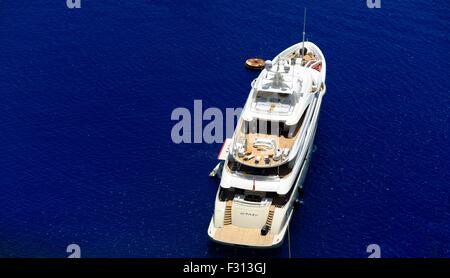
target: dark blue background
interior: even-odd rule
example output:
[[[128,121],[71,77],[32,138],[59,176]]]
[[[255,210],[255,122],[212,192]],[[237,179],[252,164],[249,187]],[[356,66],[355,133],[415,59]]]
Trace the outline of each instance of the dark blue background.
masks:
[[[305,205],[293,218],[291,226],[292,255],[296,257],[367,257],[366,246],[372,243],[380,244],[383,257],[450,257],[449,111],[450,105],[449,56],[449,1],[382,1],[382,9],[367,9],[365,1],[208,1],[122,1],[82,0],[82,9],[68,10],[64,0],[40,1],[0,1],[0,256],[41,257],[65,257],[68,243],[80,244],[83,257],[216,257],[287,256],[287,243],[281,249],[261,252],[223,247],[208,243],[206,231],[212,214],[217,182],[207,176],[215,163],[220,144],[172,144],[170,133],[175,122],[169,119],[175,107],[193,108],[193,99],[202,99],[204,107],[238,107],[244,104],[255,72],[244,70],[243,62],[247,57],[260,56],[269,59],[285,48],[301,40],[303,6],[308,8],[307,38],[321,47],[328,62],[327,91],[322,108],[316,141],[317,147],[306,182]]]

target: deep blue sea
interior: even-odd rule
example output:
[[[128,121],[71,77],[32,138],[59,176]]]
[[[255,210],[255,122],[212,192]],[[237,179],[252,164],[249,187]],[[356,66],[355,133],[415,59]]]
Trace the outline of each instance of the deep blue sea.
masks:
[[[305,186],[304,206],[294,215],[290,228],[292,257],[369,257],[366,249],[369,244],[379,244],[382,257],[450,257],[450,77],[450,1],[382,0],[382,9],[368,9],[365,0],[295,1],[245,1],[213,0],[173,1],[149,0],[127,1],[83,0],[81,9],[67,9],[66,0],[28,1],[0,1],[0,257],[67,257],[66,248],[71,243],[78,244],[84,257],[288,257],[287,241],[280,249],[263,251],[225,247],[210,243],[206,231],[212,215],[218,181],[208,177],[222,144],[174,144],[171,139],[171,112],[178,107],[193,109],[194,99],[203,100],[203,107],[241,107],[247,98],[251,81],[259,74],[242,67],[245,59],[255,56],[271,59],[282,50],[302,39],[303,7],[308,7],[307,38],[321,47],[327,59],[327,87],[315,142],[316,148]]]

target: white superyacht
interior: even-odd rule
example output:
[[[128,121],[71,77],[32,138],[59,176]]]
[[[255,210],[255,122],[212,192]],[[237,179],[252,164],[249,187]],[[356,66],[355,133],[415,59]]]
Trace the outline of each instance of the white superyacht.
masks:
[[[299,203],[298,197],[304,181],[310,162],[322,99],[326,91],[325,79],[326,75],[326,62],[321,50],[313,43],[303,41],[288,48],[275,57],[272,61],[267,61],[264,69],[252,83],[251,90],[232,138],[226,141],[219,156],[223,161],[222,167],[218,170],[221,177],[220,186],[216,196],[214,213],[208,229],[208,235],[213,241],[226,244],[260,248],[276,247],[282,244],[294,209]]]

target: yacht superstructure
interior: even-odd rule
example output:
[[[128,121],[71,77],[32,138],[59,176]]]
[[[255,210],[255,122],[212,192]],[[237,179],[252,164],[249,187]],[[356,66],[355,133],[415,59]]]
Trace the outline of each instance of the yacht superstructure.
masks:
[[[311,157],[313,145],[322,99],[325,93],[326,62],[321,50],[312,42],[301,42],[288,48],[275,57],[272,61],[267,61],[265,68],[252,83],[252,87],[238,123],[233,137],[226,142],[221,155],[224,161],[219,189],[216,196],[214,213],[208,229],[208,235],[214,241],[227,244],[265,248],[280,246],[283,241],[299,192],[305,178]]]

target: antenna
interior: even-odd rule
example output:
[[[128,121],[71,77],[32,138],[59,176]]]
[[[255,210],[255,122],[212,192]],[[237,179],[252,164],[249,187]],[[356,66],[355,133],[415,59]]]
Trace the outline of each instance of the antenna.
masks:
[[[303,61],[305,49],[304,46],[306,31],[306,19],[307,11],[305,6],[304,11],[304,18],[303,29],[302,46],[302,51],[301,49],[302,54],[301,59]]]

